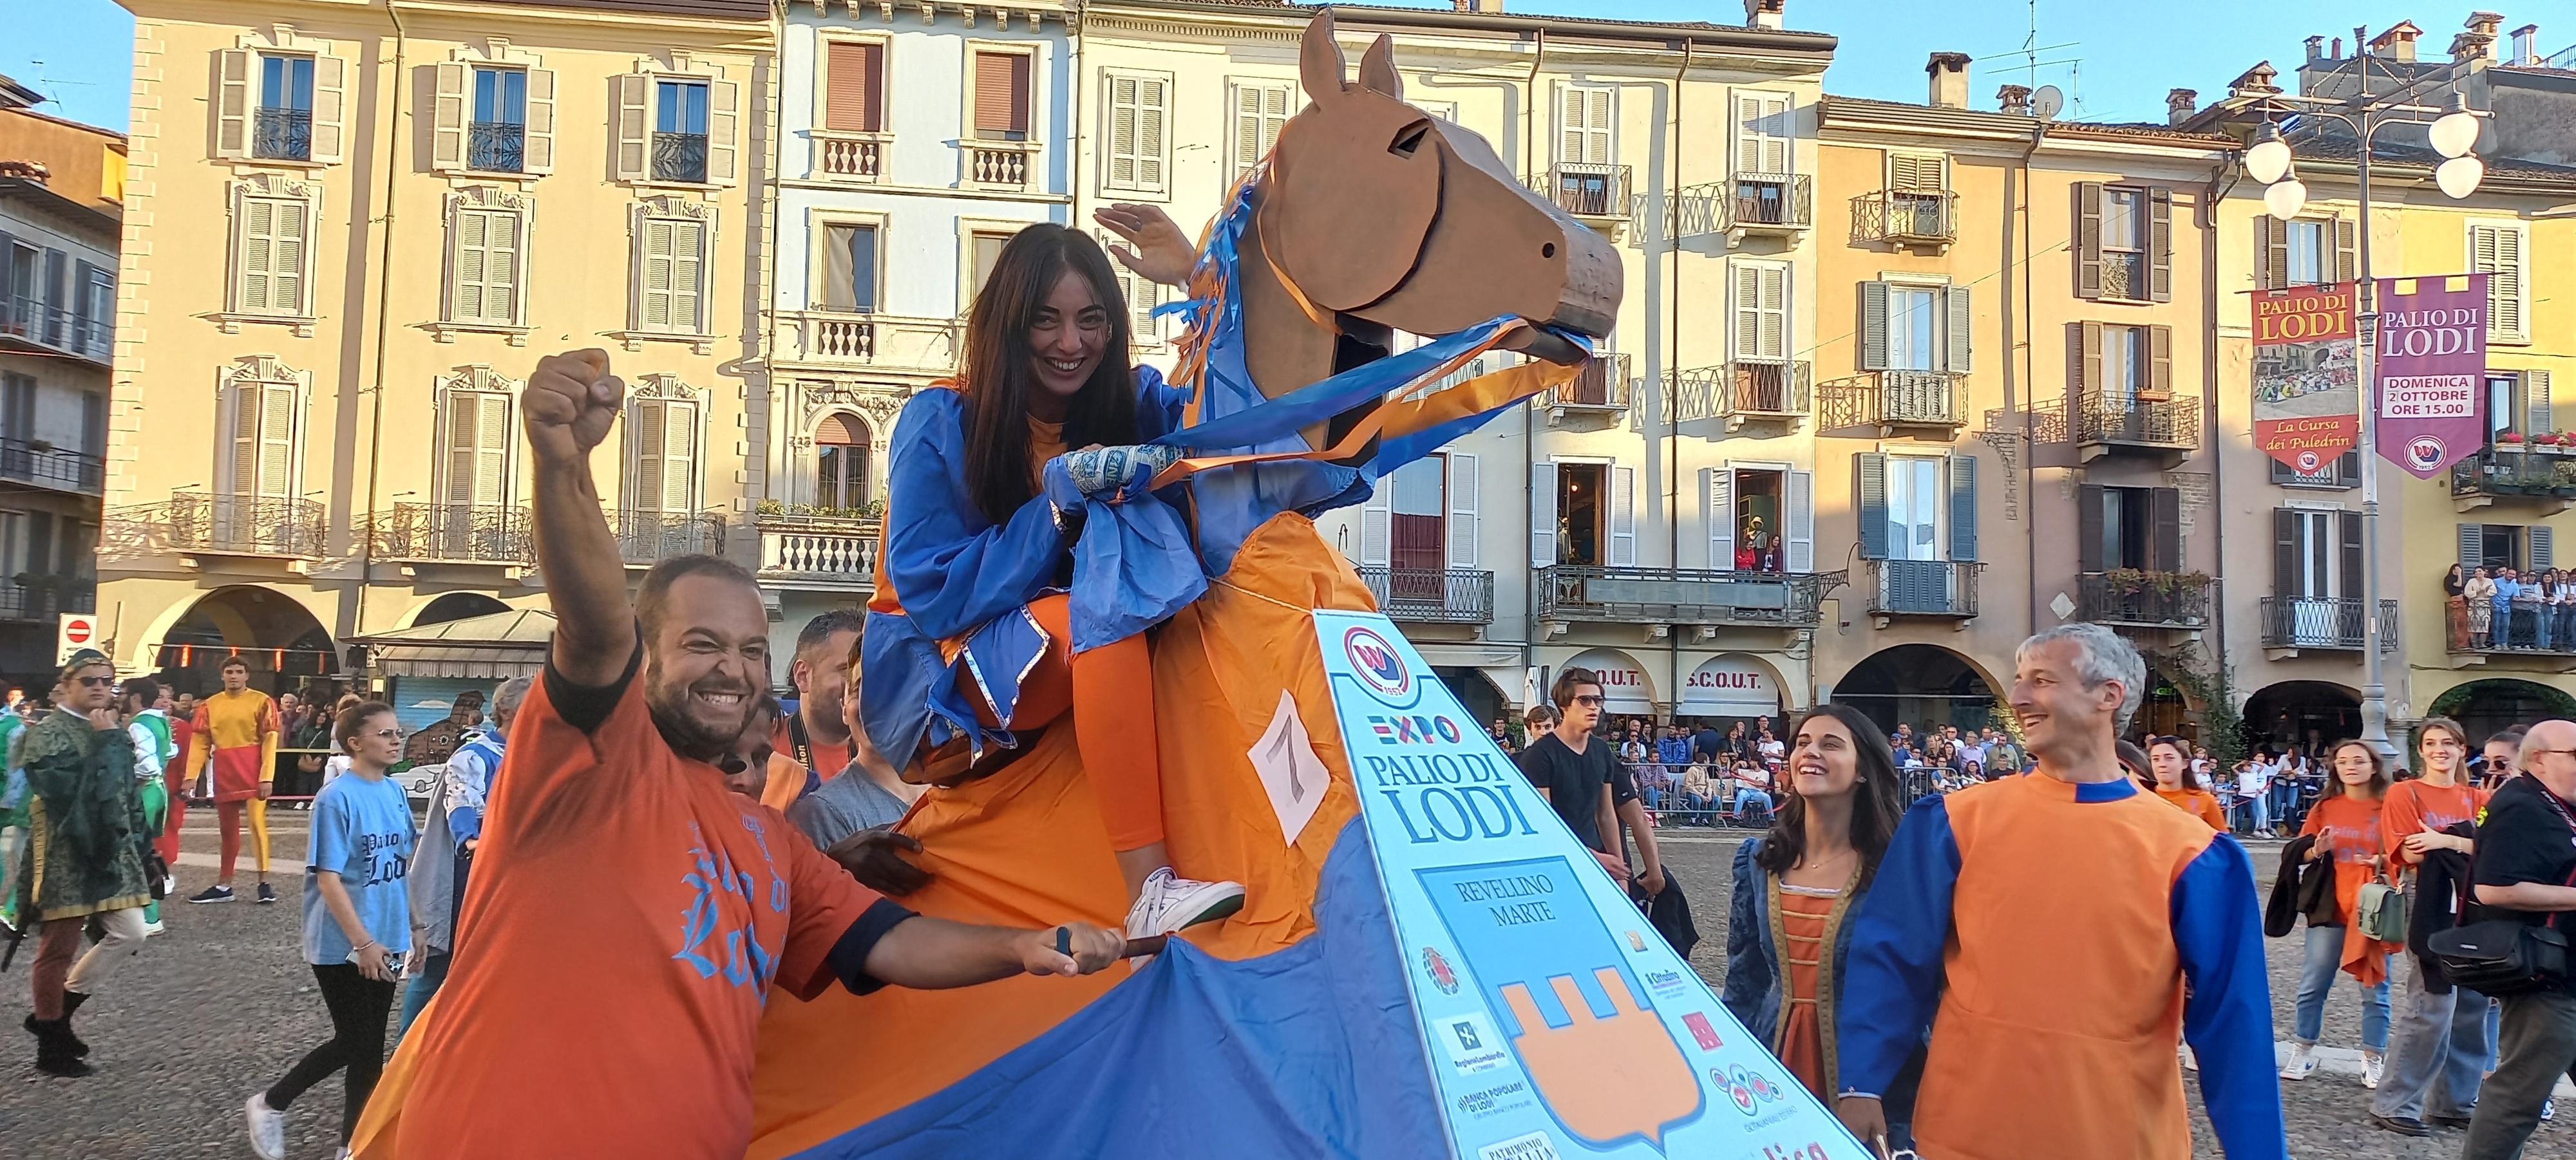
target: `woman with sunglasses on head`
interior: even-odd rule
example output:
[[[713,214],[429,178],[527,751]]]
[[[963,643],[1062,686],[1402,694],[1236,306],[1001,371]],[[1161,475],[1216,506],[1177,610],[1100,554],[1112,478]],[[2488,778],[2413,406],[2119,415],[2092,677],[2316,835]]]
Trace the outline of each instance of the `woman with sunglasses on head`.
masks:
[[[2363,990],[2363,1087],[2376,1089],[2382,1076],[2390,1021],[2388,990],[2389,956],[2399,945],[2374,940],[2362,933],[2356,917],[2360,888],[2381,873],[2381,813],[2390,778],[2379,754],[2363,741],[2347,740],[2331,749],[2326,790],[2310,810],[2299,835],[2313,839],[2306,855],[2309,861],[2331,860],[2334,871],[2336,910],[2343,921],[2331,924],[2308,923],[2294,1015],[2294,1045],[2279,1075],[2286,1080],[2304,1080],[2318,1065],[2312,1051],[2321,1034],[2323,1008],[2338,970],[2351,976]]]
[[[1905,809],[1901,784],[1884,734],[1867,717],[1847,705],[1825,704],[1810,711],[1795,724],[1783,784],[1784,798],[1766,834],[1741,844],[1735,854],[1723,1004],[1812,1092],[1830,1108],[1837,1084],[1836,1014],[1853,916],[1865,896]],[[1919,1050],[1886,1100],[1893,1148],[1911,1145],[1905,1128],[1922,1059]]]
[[[31,978],[33,1009],[24,1026],[38,1041],[37,1069],[47,1075],[87,1076],[89,1047],[72,1032],[72,1016],[105,984],[108,974],[139,950],[145,935],[144,907],[153,900],[142,853],[151,838],[135,782],[136,750],[114,703],[115,669],[102,653],[84,648],[72,655],[52,696],[57,709],[28,729],[22,743],[30,835],[18,884],[21,921],[42,923]],[[95,917],[105,936],[82,955],[82,931]]]
[[[383,1070],[386,1032],[402,958],[411,948],[410,900],[404,879],[417,833],[405,792],[386,775],[402,758],[402,733],[391,705],[370,700],[339,713],[332,737],[352,761],[348,773],[330,782],[314,800],[305,888],[303,951],[330,1014],[334,1037],[309,1053],[273,1086],[248,1098],[246,1110],[253,1151],[265,1160],[283,1160],[285,1111],[298,1096],[336,1070],[345,1070],[345,1094],[338,1140],[345,1146]]]

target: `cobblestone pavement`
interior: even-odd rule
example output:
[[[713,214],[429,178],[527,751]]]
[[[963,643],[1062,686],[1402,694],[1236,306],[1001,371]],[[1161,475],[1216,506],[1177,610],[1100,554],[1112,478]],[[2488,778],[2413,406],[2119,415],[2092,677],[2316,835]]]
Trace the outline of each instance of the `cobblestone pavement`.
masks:
[[[111,1160],[250,1156],[241,1129],[241,1104],[330,1034],[321,1000],[297,952],[301,915],[302,817],[283,811],[272,817],[277,836],[272,879],[281,895],[278,905],[169,906],[168,933],[155,939],[80,1016],[79,1029],[94,1046],[98,1075],[77,1081],[42,1078],[32,1070],[32,1044],[13,1027],[23,1011],[27,946],[0,985],[7,1037],[0,1061],[0,1156],[15,1160]],[[2283,1085],[2293,1154],[2303,1160],[2451,1160],[2463,1133],[2446,1129],[2427,1139],[2406,1139],[2366,1126],[2367,1095],[2354,1075],[2322,1072],[2304,1082]],[[1666,830],[1667,860],[1690,893],[1703,938],[1691,961],[1714,986],[1722,975],[1729,862],[1737,836]],[[299,1160],[320,1160],[332,1154],[342,1101],[336,1076],[305,1095],[290,1112],[289,1155]],[[188,831],[179,876],[184,895],[212,880],[214,835],[211,820]],[[2294,939],[2268,942],[2277,1023],[2286,1038],[2297,959]],[[2576,1156],[2576,1106],[2562,1101],[2565,1113],[2537,1133],[2525,1153],[2531,1160]],[[2357,1047],[2360,1007],[2348,982],[2328,1002],[2324,1044]],[[2219,1155],[2194,1095],[2198,1155]],[[2257,867],[2267,873],[2274,859],[2266,846],[2256,851]],[[240,883],[247,897],[251,880],[246,856]]]

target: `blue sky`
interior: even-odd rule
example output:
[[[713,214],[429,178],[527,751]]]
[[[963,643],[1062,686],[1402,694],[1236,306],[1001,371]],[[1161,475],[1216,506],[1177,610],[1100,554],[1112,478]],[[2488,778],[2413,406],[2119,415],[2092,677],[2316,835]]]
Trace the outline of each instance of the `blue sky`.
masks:
[[[2285,72],[2295,69],[2306,35],[2350,38],[2355,24],[2376,31],[2405,18],[2426,29],[2420,48],[2440,55],[2476,4],[2463,0],[2444,6],[2371,0],[2168,0],[2151,8],[2081,0],[2039,0],[2039,83],[2059,85],[2072,99],[2067,118],[2161,121],[2168,88],[2195,87],[2206,103],[2256,60],[2270,59]],[[1973,103],[1991,108],[1996,86],[2029,78],[2022,53],[2028,44],[2033,6],[2022,0],[1787,0],[1790,27],[1833,32],[1842,40],[1827,80],[1829,92],[1918,102],[1925,94],[1924,62],[1932,50],[1962,51],[1980,59],[1972,68]],[[0,52],[0,70],[59,101],[49,112],[122,129],[127,112],[131,17],[111,0],[0,0],[0,19],[14,11],[14,32]],[[1742,14],[1733,0],[1505,0],[1513,11],[1646,19],[1738,21]],[[2541,21],[2544,54],[2576,42],[2576,7],[2522,0],[2487,6],[2506,13],[2505,29]]]

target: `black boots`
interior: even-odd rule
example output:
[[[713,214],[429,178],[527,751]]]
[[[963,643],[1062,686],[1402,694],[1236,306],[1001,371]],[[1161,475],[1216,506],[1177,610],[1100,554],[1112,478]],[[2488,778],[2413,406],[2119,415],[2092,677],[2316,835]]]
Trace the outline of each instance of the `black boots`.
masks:
[[[59,1022],[62,1032],[75,1056],[85,1058],[90,1054],[90,1047],[71,1031],[72,1019],[90,996],[86,994],[65,989],[63,1015]]]
[[[26,1026],[38,1039],[37,1070],[45,1074],[63,1077],[82,1077],[92,1073],[93,1069],[80,1058],[74,1047],[77,1042],[70,1033],[68,1019],[49,1021],[34,1020],[31,1015]]]

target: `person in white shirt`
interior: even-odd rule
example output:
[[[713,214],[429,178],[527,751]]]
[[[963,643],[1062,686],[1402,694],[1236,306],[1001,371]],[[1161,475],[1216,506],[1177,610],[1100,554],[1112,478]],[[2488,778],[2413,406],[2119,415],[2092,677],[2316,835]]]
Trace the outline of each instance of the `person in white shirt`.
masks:
[[[2272,837],[2267,800],[2268,790],[2278,772],[2265,755],[2259,755],[2245,764],[2239,774],[2237,787],[2245,807],[2248,832],[2255,836]]]
[[[1766,728],[1761,731],[1757,749],[1765,765],[1776,769],[1785,759],[1785,744]]]

